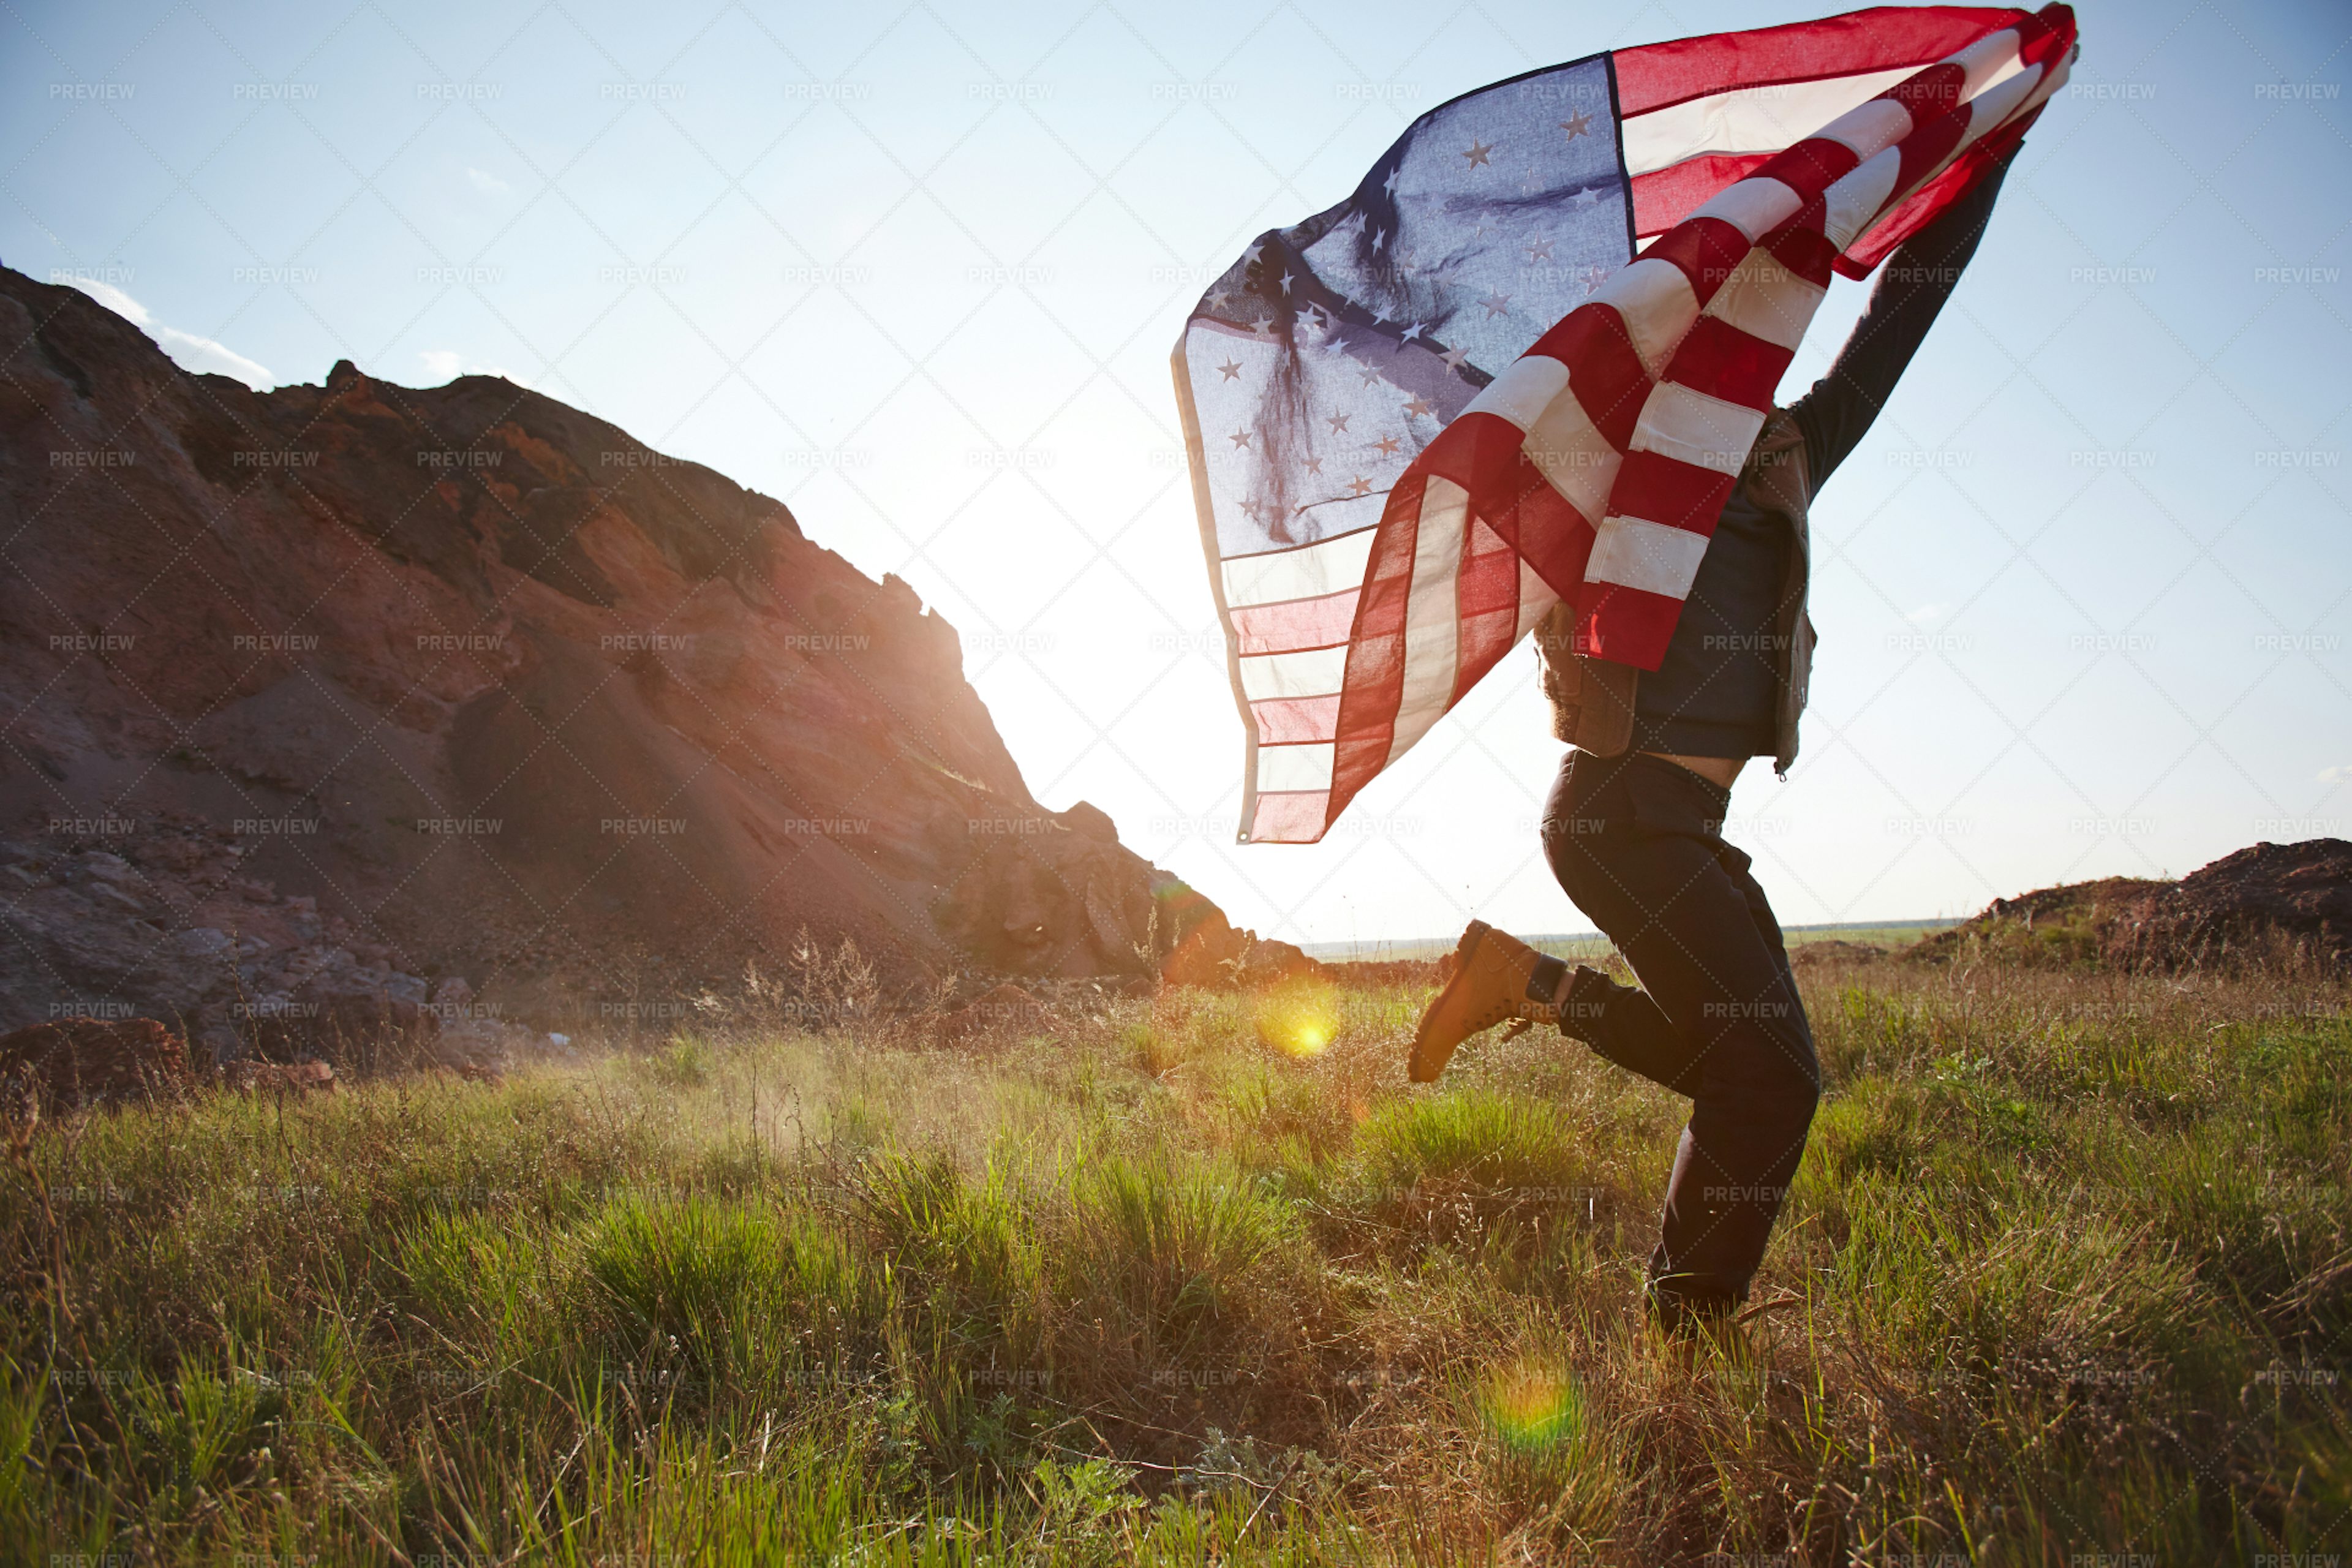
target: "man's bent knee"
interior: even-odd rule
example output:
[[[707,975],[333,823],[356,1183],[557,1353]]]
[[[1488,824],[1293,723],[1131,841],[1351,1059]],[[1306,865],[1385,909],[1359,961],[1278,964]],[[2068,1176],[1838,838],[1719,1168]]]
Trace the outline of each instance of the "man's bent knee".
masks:
[[[1744,1120],[1800,1132],[1810,1125],[1821,1098],[1820,1068],[1809,1053],[1800,1055],[1778,1039],[1769,1039],[1736,1058],[1718,1055],[1719,1068],[1712,1088],[1716,1093],[1737,1104]]]
[[[1818,1072],[1810,1066],[1791,1063],[1753,1089],[1752,1117],[1758,1123],[1783,1132],[1793,1141],[1806,1135],[1817,1110],[1821,1096]]]

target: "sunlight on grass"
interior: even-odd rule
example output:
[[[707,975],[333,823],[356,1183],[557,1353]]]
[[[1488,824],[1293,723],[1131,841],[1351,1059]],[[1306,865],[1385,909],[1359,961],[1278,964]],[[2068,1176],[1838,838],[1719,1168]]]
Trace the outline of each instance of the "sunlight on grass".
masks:
[[[309,1102],[219,1097],[26,1129],[0,1195],[0,1559],[44,1561],[1149,1563],[1687,1562],[2045,1563],[2128,1550],[2197,1563],[2324,1550],[2352,1501],[2343,1443],[2352,1373],[2352,1039],[2343,987],[2203,977],[2086,983],[2039,970],[1921,971],[1882,963],[1867,980],[1807,975],[1828,1093],[1738,1350],[1677,1351],[1645,1324],[1638,1288],[1684,1104],[1548,1034],[1474,1042],[1433,1089],[1408,1086],[1402,1068],[1422,991],[1173,992],[1074,1008],[1063,1026],[982,1050],[934,1050],[898,1036],[708,1028],[488,1085],[390,1079]]]

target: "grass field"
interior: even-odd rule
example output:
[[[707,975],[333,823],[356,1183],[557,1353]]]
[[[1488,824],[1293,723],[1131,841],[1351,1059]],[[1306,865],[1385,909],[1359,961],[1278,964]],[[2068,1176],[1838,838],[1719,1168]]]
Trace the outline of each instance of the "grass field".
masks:
[[[488,1085],[389,1079],[312,1101],[226,1097],[41,1125],[16,1137],[0,1219],[8,1299],[0,1358],[0,1539],[11,1562],[457,1563],[1584,1562],[1636,1564],[2325,1564],[2351,1542],[2352,1032],[2342,985],[2313,978],[2158,979],[1881,963],[1811,968],[1804,982],[1831,1087],[1740,1345],[1691,1350],[1655,1339],[1636,1301],[1680,1105],[1552,1036],[1474,1043],[1434,1089],[1402,1079],[1417,993],[1173,994],[1076,1010],[1063,1027],[936,1050],[882,1026],[815,1038],[743,1021]]]

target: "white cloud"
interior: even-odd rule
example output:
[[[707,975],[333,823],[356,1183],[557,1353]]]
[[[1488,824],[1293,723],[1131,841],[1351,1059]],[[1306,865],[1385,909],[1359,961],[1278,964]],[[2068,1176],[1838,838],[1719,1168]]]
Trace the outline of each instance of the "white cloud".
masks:
[[[91,297],[110,310],[136,324],[144,327],[152,318],[145,307],[117,287],[100,280],[69,278],[65,280]]]
[[[491,195],[505,195],[510,193],[510,186],[497,176],[480,168],[467,167],[467,174],[468,180],[477,190]]]
[[[419,357],[423,363],[429,384],[442,384],[467,374],[499,376],[520,386],[530,387],[531,383],[520,375],[503,367],[467,362],[458,351],[443,349],[420,351]]]
[[[166,353],[184,368],[197,374],[217,374],[238,379],[258,391],[275,384],[277,377],[264,366],[213,340],[153,322],[152,313],[139,301],[113,285],[96,279],[67,279],[69,283],[135,325],[148,330]]]
[[[276,377],[267,368],[213,340],[163,326],[156,329],[163,350],[185,369],[201,374],[216,374],[238,379],[259,392],[275,384]]]
[[[2324,784],[2331,784],[2352,782],[2352,765],[2324,768],[2317,775],[2317,781]]]
[[[1927,626],[1943,617],[1948,612],[1948,606],[1929,603],[1911,611],[1906,617],[1906,623],[1917,626]]]

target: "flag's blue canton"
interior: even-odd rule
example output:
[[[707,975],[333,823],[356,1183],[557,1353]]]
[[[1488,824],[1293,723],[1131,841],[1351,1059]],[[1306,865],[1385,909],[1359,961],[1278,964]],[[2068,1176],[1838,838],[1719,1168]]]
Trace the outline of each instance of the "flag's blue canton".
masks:
[[[1630,196],[1620,157],[1607,55],[1529,74],[1452,100],[1412,123],[1346,202],[1291,227],[1264,234],[1205,295],[1188,323],[1186,351],[1223,557],[1282,549],[1376,525],[1385,493],[1423,447],[1491,379],[1631,258]]]

